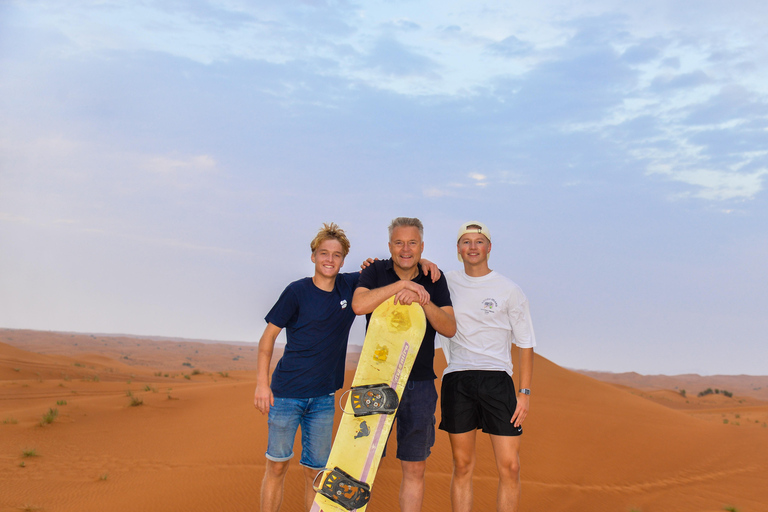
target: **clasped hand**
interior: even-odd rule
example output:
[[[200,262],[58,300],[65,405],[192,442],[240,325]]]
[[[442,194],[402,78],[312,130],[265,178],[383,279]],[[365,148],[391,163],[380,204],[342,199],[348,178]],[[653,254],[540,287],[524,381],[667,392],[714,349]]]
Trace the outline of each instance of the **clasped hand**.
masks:
[[[394,298],[395,304],[409,305],[415,302],[420,304],[423,307],[430,303],[430,295],[423,286],[420,285],[411,281],[399,281],[403,284],[403,288],[395,294]]]

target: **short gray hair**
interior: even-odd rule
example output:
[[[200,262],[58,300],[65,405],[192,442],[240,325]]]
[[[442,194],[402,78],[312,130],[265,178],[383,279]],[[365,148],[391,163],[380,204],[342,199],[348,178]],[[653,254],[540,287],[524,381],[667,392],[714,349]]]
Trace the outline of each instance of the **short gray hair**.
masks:
[[[388,228],[389,238],[391,240],[394,229],[398,227],[415,227],[419,229],[420,236],[423,241],[424,235],[424,231],[422,222],[417,218],[399,217],[392,220]]]

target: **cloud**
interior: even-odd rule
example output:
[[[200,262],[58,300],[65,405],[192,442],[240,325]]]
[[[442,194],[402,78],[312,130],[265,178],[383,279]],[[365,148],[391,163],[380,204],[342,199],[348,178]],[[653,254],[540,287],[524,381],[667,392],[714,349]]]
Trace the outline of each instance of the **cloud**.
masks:
[[[494,192],[507,187],[519,185],[523,182],[513,173],[506,171],[495,172],[490,175],[473,171],[461,177],[461,181],[450,182],[440,186],[428,186],[423,189],[423,196],[431,198],[454,197],[461,191],[462,195],[468,194],[472,194],[479,189],[487,189]],[[495,185],[490,188],[489,185]]]
[[[651,89],[661,92],[669,91],[675,89],[691,89],[714,82],[703,70],[696,70],[694,72],[678,74],[667,73],[657,76],[652,82]]]
[[[392,29],[405,32],[412,32],[421,30],[422,28],[420,24],[409,19],[403,18],[394,19],[386,21],[381,25],[386,29]]]
[[[423,196],[430,198],[455,197],[460,190],[464,194],[473,189],[486,187],[489,183],[488,177],[484,174],[476,172],[470,172],[460,181],[450,182],[440,186],[428,186],[423,189]],[[496,183],[503,184],[504,180],[497,180]]]
[[[435,187],[429,187],[423,190],[423,194],[425,197],[432,198],[447,197],[455,195],[453,191],[445,188]]]
[[[681,62],[679,57],[670,57],[662,60],[661,63],[662,66],[677,70],[681,69]]]
[[[531,54],[535,47],[530,43],[522,40],[513,35],[512,35],[500,41],[489,44],[486,48],[489,53],[507,58],[514,58],[523,57]]]
[[[392,77],[437,77],[436,71],[439,67],[436,62],[411,48],[390,37],[383,37],[378,39],[364,61],[366,68],[375,70],[379,73]]]
[[[667,43],[658,37],[653,39],[640,42],[629,47],[622,53],[621,58],[626,62],[630,64],[641,64],[655,59],[659,57]]]
[[[488,179],[486,175],[474,172],[469,174],[469,178],[473,180],[475,185],[481,187],[485,187],[488,183]]]
[[[768,116],[768,99],[741,85],[733,84],[724,87],[715,95],[702,102],[691,105],[686,109],[688,113],[683,122],[688,125],[713,125],[736,120],[745,121]]]
[[[248,4],[243,4],[239,7],[232,3],[225,7],[212,1],[194,0],[186,0],[181,2],[175,1],[160,2],[151,7],[157,11],[167,13],[171,19],[181,17],[185,18],[201,27],[214,27],[220,30],[226,29],[230,30],[247,26],[260,21],[253,13],[248,13]]]
[[[210,172],[216,170],[217,164],[214,158],[209,155],[197,155],[185,158],[173,158],[165,156],[151,156],[147,158],[144,167],[152,173],[169,174],[184,172]]]
[[[657,168],[654,172],[666,175],[669,179],[691,185],[699,189],[694,192],[684,193],[683,196],[687,196],[716,201],[724,201],[738,199],[752,199],[764,189],[764,182],[768,173],[768,169],[764,169],[750,173],[746,173],[709,169],[674,170],[667,168]]]
[[[5,212],[0,212],[0,222],[5,222],[17,224],[32,224],[33,220],[27,217]]]

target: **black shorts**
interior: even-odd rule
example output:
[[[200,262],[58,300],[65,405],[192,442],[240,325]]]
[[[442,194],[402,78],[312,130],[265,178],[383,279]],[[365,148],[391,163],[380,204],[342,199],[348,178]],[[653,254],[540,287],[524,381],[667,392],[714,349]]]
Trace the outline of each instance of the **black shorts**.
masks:
[[[514,383],[511,377],[504,371],[488,371],[470,370],[449,373],[443,378],[441,392],[441,421],[439,428],[450,433],[459,434],[479,429],[488,434],[507,436],[518,436],[522,434],[522,427],[515,427],[511,422],[517,403]]]

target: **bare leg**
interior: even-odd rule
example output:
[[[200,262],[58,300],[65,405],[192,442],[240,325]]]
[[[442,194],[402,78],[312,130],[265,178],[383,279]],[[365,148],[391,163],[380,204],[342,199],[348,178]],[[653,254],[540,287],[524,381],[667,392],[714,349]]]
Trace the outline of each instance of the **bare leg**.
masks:
[[[518,436],[501,436],[491,435],[490,437],[494,451],[499,478],[499,484],[497,494],[497,510],[500,512],[518,512],[520,496],[520,466],[519,453],[521,438]]]
[[[261,488],[260,505],[261,512],[278,512],[282,503],[285,477],[288,469],[289,461],[279,462],[275,462],[267,459],[265,469],[265,473]]]
[[[422,507],[425,485],[426,461],[401,461],[402,473],[403,473],[400,491],[400,507],[402,512],[419,512]]]
[[[317,470],[306,467],[303,467],[305,480],[305,508],[306,512],[309,512],[315,499],[316,493],[314,489],[314,482],[320,470]]]
[[[453,512],[468,512],[472,510],[473,494],[472,477],[476,459],[475,444],[476,446],[476,430],[459,434],[449,434],[451,444],[453,460],[453,470],[451,484],[451,503]]]

